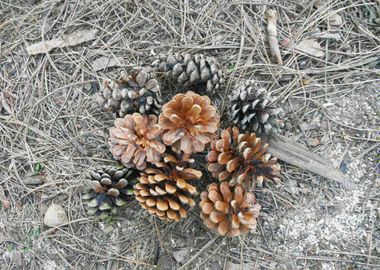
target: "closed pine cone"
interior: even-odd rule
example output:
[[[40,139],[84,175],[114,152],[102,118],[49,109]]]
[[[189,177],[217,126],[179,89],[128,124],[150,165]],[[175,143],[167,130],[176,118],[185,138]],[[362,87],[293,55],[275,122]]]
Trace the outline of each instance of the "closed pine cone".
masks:
[[[190,168],[189,167],[189,163],[193,163],[194,161],[188,154],[184,154],[176,156],[164,153],[162,162],[157,163],[156,168],[148,168],[142,173],[138,183],[134,186],[134,191],[136,198],[144,209],[148,210],[151,214],[156,215],[161,219],[178,222],[181,218],[185,218],[188,214],[186,209],[195,205],[195,201],[190,197],[198,192],[195,187],[188,183],[189,180],[198,179],[203,175],[200,171]]]
[[[211,184],[207,187],[207,191],[202,192],[200,205],[201,209],[201,218],[207,227],[212,230],[223,236],[237,236],[256,229],[257,220],[261,206],[256,202],[254,194],[246,191],[242,185],[230,186],[225,182],[224,182],[219,185],[215,183]]]
[[[222,131],[219,139],[218,139],[211,144],[211,151],[207,154],[208,170],[212,173],[213,177],[217,178],[221,181],[229,181],[230,185],[242,184],[247,188],[252,188],[257,183],[260,187],[264,180],[272,180],[279,183],[280,167],[277,162],[277,158],[273,157],[268,153],[266,151],[268,144],[262,144],[261,139],[256,137],[255,133],[249,133],[241,134],[236,126]]]
[[[158,60],[154,63],[158,68],[159,72],[163,72],[166,76],[175,80],[178,85],[187,87],[191,86],[200,90],[205,90],[210,93],[215,93],[221,88],[225,81],[223,72],[219,64],[215,58],[206,56],[202,54],[196,54],[192,55],[188,53],[182,54],[174,54],[170,53],[167,55],[160,55]]]
[[[110,128],[110,136],[109,141],[110,149],[115,159],[120,161],[127,167],[134,167],[141,171],[146,168],[148,162],[155,163],[160,161],[160,156],[165,150],[165,146],[160,142],[160,138],[159,136],[161,132],[160,128],[157,124],[157,116],[153,115],[147,116],[137,113],[131,115],[129,114],[122,118],[118,118],[115,120],[114,127]]]
[[[160,86],[157,80],[153,77],[153,73],[150,67],[135,67],[130,73],[122,72],[120,78],[117,80],[104,80],[103,87],[98,95],[96,96],[98,104],[102,107],[104,111],[109,111],[115,113],[116,117],[123,117],[127,114],[138,112],[142,114],[159,114],[161,107],[162,98],[161,97]]]
[[[89,186],[90,190],[83,195],[83,199],[88,208],[88,214],[98,216],[103,219],[107,217],[111,214],[116,214],[118,208],[125,205],[128,199],[133,193],[133,187],[137,182],[139,173],[133,169],[125,168],[121,168],[103,167],[90,172],[89,180],[91,181]]]
[[[177,151],[181,150],[186,153],[199,152],[203,151],[206,145],[212,141],[219,126],[220,118],[215,108],[211,103],[210,99],[206,96],[202,96],[190,91],[185,94],[178,94],[170,101],[163,106],[163,111],[159,118],[159,124],[162,130],[163,130],[162,137],[163,142],[167,145],[171,145],[174,150]]]
[[[271,134],[280,132],[284,125],[283,121],[278,117],[283,113],[283,109],[274,107],[275,98],[272,98],[270,93],[264,88],[260,87],[256,81],[252,80],[248,80],[238,85],[230,97],[232,104],[230,118],[233,124],[239,126],[244,131],[252,131],[261,134]]]

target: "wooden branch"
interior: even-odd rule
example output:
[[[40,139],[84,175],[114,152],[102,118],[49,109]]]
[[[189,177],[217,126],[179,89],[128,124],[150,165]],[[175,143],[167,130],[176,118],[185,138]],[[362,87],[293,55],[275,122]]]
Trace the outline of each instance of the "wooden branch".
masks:
[[[310,152],[306,147],[299,144],[281,135],[274,135],[269,138],[269,143],[268,152],[272,155],[277,157],[281,160],[298,167],[309,171],[317,174],[334,181],[345,185],[345,177],[342,172],[331,166],[331,162],[315,154]]]
[[[277,13],[275,10],[269,9],[265,12],[265,16],[267,20],[267,23],[268,41],[272,57],[278,64],[282,65],[283,63],[277,37]]]

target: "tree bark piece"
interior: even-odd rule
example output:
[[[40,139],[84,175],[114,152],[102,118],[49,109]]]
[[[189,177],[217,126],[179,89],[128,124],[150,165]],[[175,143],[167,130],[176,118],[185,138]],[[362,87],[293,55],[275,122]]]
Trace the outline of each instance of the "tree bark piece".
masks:
[[[283,63],[279,47],[279,45],[277,37],[277,13],[276,11],[272,9],[268,9],[265,14],[265,16],[267,20],[267,24],[268,40],[271,53],[272,57],[278,64],[282,65]]]
[[[281,135],[274,135],[269,138],[269,145],[268,152],[272,155],[277,157],[281,160],[298,167],[309,171],[317,174],[331,180],[345,185],[345,177],[342,172],[331,166],[331,162],[315,154],[310,152],[306,147],[299,144]]]
[[[67,36],[52,39],[52,40],[38,42],[27,47],[27,51],[29,55],[34,55],[39,54],[46,53],[55,48],[61,47],[73,46],[89,41],[95,39],[98,31],[96,28],[92,30],[84,30],[75,32]]]

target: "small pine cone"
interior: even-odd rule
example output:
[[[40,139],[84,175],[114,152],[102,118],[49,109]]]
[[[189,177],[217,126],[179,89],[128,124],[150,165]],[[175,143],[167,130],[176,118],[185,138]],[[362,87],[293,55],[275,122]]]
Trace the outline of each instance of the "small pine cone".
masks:
[[[139,173],[133,169],[123,168],[104,167],[90,172],[90,190],[83,195],[83,199],[88,208],[88,214],[98,216],[103,219],[107,217],[111,214],[116,214],[118,207],[124,206],[131,195],[133,195],[133,187],[137,182]]]
[[[109,111],[115,113],[117,117],[123,117],[127,114],[138,112],[142,114],[159,114],[161,107],[162,98],[161,97],[160,86],[157,80],[153,77],[153,73],[150,67],[138,67],[133,69],[130,73],[122,72],[119,80],[114,81],[112,80],[104,80],[103,87],[97,97],[97,102],[105,111]]]
[[[258,83],[253,80],[248,81],[245,81],[241,84],[237,86],[230,97],[231,103],[231,108],[230,119],[234,125],[239,126],[244,131],[251,131],[260,134],[271,134],[280,132],[284,125],[283,121],[280,119],[280,115],[283,114],[283,109],[274,107],[275,98],[272,98],[265,88],[259,87]]]
[[[191,86],[194,88],[198,87],[202,90],[206,90],[210,93],[215,93],[221,88],[225,81],[223,72],[219,64],[215,58],[206,56],[202,54],[196,54],[192,55],[187,53],[185,54],[173,54],[171,53],[167,55],[160,55],[158,60],[154,64],[158,67],[158,71],[164,73],[169,78],[175,79],[178,85],[187,87]]]
[[[219,185],[215,183],[211,184],[207,187],[207,191],[202,192],[200,205],[201,209],[201,218],[206,226],[211,230],[212,230],[223,236],[237,236],[256,229],[257,220],[261,206],[256,202],[254,194],[246,191],[242,185],[230,186],[225,182],[224,182]]]
[[[187,165],[194,162],[188,154],[176,155],[164,154],[163,162],[158,163],[155,168],[148,168],[142,173],[138,183],[134,186],[134,191],[136,198],[144,209],[148,210],[152,214],[156,215],[161,219],[178,222],[181,218],[185,218],[187,215],[187,209],[195,205],[195,203],[191,196],[197,193],[196,188],[187,182],[193,179],[200,179],[203,174],[199,171],[191,168]]]
[[[200,152],[204,150],[206,145],[211,142],[214,138],[220,122],[220,117],[217,112],[215,107],[211,103],[210,99],[206,96],[202,96],[190,91],[185,94],[178,94],[170,101],[163,106],[163,111],[159,117],[159,124],[162,130],[163,130],[162,137],[163,142],[167,145],[171,145],[175,152],[181,150],[184,152],[189,153]]]
[[[146,168],[148,162],[155,163],[160,161],[160,154],[164,153],[165,147],[159,140],[159,135],[161,134],[161,130],[157,123],[157,116],[153,115],[147,116],[137,113],[131,115],[129,114],[122,118],[117,118],[115,121],[115,126],[110,129],[110,136],[109,141],[110,149],[115,159],[120,161],[128,168],[134,167],[141,171]]]
[[[211,151],[207,154],[208,170],[212,173],[213,177],[217,178],[221,181],[229,181],[230,185],[242,184],[247,188],[253,188],[255,184],[261,186],[264,180],[272,180],[278,183],[280,174],[280,167],[277,162],[277,158],[273,157],[268,153],[265,152],[269,144],[262,144],[260,138],[256,137],[256,133],[251,133],[241,134],[236,126],[222,131],[219,139],[218,139],[211,144]]]

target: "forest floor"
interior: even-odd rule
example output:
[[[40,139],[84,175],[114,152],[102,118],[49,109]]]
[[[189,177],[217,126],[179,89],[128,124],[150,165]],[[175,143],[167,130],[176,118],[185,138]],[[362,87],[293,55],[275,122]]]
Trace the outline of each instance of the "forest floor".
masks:
[[[316,1],[273,1],[151,0],[82,0],[0,0],[0,90],[10,106],[0,110],[0,187],[11,204],[0,209],[0,269],[230,269],[380,269],[380,185],[379,168],[380,86],[380,2],[365,0],[334,0],[315,8]],[[120,71],[138,65],[149,64],[159,53],[176,52],[197,52],[216,57],[227,74],[227,85],[215,96],[211,97],[224,116],[228,114],[227,98],[237,81],[254,78],[280,99],[281,105],[287,113],[285,135],[328,160],[346,176],[344,185],[282,162],[282,184],[264,189],[257,189],[256,196],[263,207],[256,232],[235,238],[220,237],[207,230],[200,219],[198,206],[192,209],[188,218],[178,223],[166,223],[150,215],[135,202],[128,204],[117,218],[109,222],[100,222],[86,215],[81,196],[85,186],[86,171],[102,164],[113,162],[107,144],[108,128],[114,124],[112,115],[100,111],[93,98],[104,78],[115,78]],[[48,53],[29,55],[27,46],[81,31],[87,32],[96,29],[96,35],[92,40],[76,45],[53,49]],[[278,16],[277,27],[283,66],[271,61],[264,13],[267,8],[276,9]],[[55,230],[44,226],[43,217],[52,202],[63,206],[70,223]],[[313,40],[322,47],[316,55],[313,47],[309,54],[288,44],[299,44],[306,40]],[[164,89],[162,94],[167,102],[172,94]],[[202,181],[212,182],[210,175],[204,174]]]

